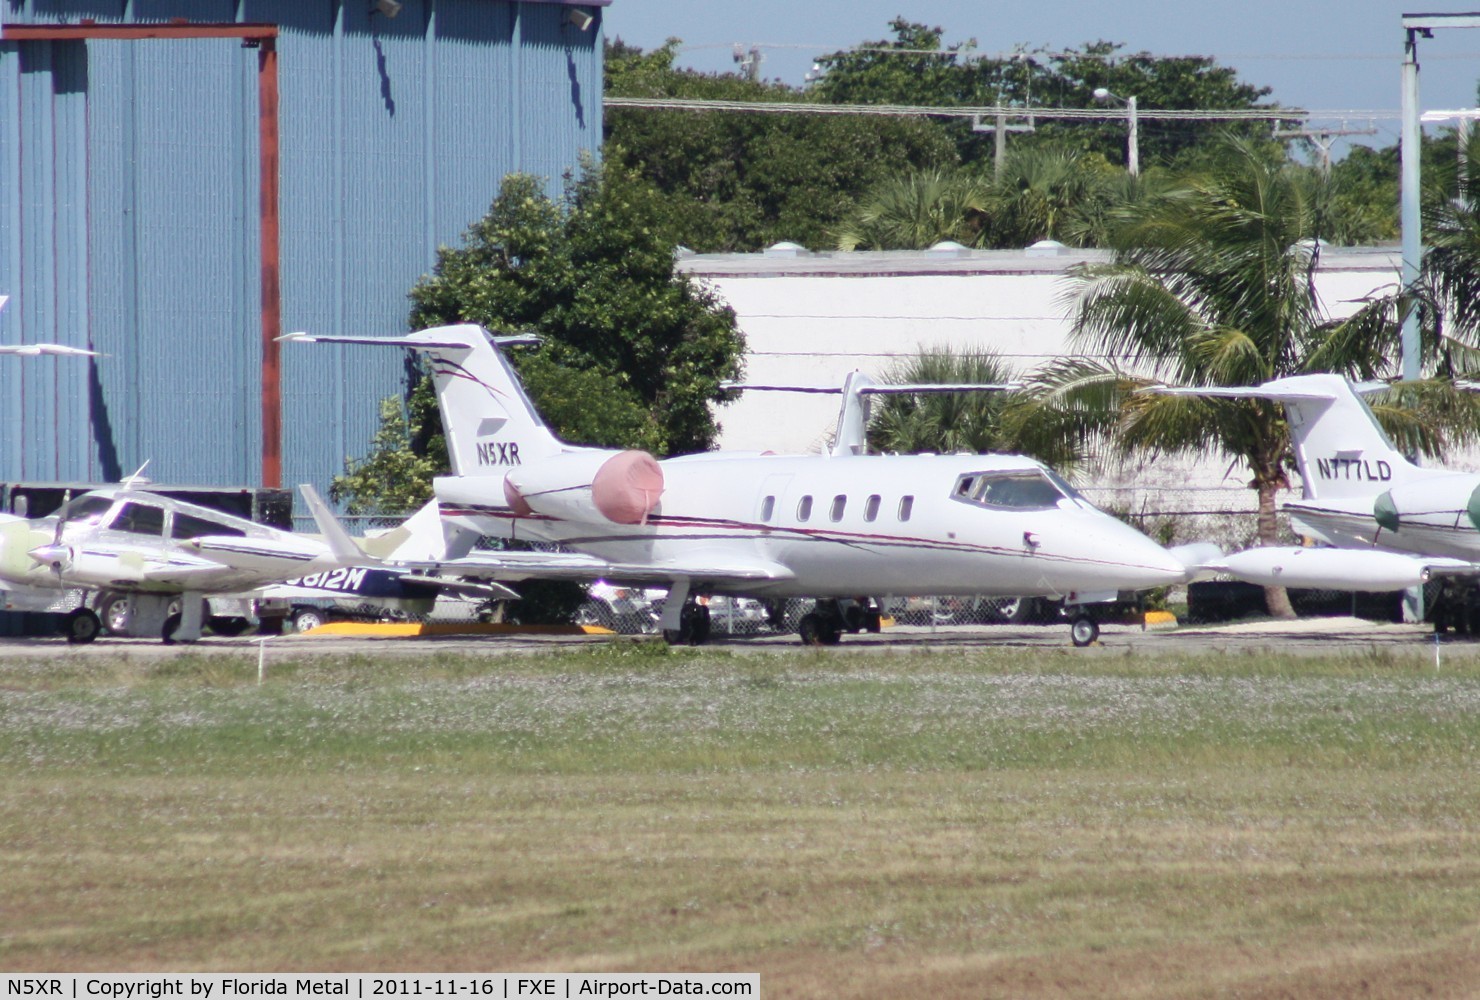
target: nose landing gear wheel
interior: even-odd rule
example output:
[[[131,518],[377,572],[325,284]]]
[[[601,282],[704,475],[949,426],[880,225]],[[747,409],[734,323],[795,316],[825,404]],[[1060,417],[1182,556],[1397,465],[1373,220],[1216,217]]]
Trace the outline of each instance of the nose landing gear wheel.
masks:
[[[1087,647],[1097,640],[1100,632],[1098,624],[1087,615],[1075,618],[1071,624],[1071,641],[1075,647]]]
[[[102,628],[100,618],[89,608],[77,608],[67,614],[63,621],[63,630],[69,644],[89,644],[96,639]]]

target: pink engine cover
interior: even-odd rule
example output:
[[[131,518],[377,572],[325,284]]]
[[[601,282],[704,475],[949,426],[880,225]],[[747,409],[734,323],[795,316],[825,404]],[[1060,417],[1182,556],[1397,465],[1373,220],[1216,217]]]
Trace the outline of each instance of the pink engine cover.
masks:
[[[642,524],[657,506],[664,488],[664,474],[658,462],[651,454],[637,450],[629,450],[617,454],[603,463],[593,478],[591,486],[594,505],[601,514],[614,523],[625,524]]]

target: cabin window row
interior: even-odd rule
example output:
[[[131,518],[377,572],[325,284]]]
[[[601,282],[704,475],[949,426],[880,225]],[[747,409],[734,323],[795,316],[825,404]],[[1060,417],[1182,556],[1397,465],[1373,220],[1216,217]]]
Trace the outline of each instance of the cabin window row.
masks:
[[[847,513],[849,496],[840,494],[833,497],[827,508],[827,516],[831,522],[841,522]],[[874,494],[868,496],[863,502],[863,521],[871,523],[878,519],[883,505],[882,495]],[[813,495],[804,495],[798,501],[795,512],[797,522],[806,522],[812,519],[815,504]],[[900,498],[895,512],[897,521],[908,522],[912,515],[914,496],[906,495]],[[773,494],[763,498],[760,514],[761,522],[771,523],[775,515],[777,499]]]

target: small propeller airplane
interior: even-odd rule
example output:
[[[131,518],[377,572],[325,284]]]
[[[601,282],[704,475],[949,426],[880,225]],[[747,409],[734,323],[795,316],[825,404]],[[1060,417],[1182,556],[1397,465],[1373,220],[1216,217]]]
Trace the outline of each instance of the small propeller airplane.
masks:
[[[319,522],[324,539],[290,532],[142,490],[132,481],[78,495],[51,516],[34,519],[0,514],[0,587],[34,597],[37,592],[80,589],[92,594],[91,602],[68,612],[63,629],[71,643],[91,643],[102,630],[101,609],[112,630],[136,636],[159,636],[166,642],[193,641],[201,635],[203,598],[212,595],[242,595],[269,584],[310,576],[317,590],[335,581],[334,573],[393,556],[403,545],[409,553],[425,552],[424,542],[413,536],[426,517],[357,544],[335,521]],[[328,510],[310,486],[301,488],[316,517]],[[437,582],[401,571],[396,584]],[[498,588],[506,598],[514,596],[507,588]],[[386,582],[378,576],[370,582],[380,586]]]
[[[1480,575],[1480,475],[1419,467],[1408,460],[1391,442],[1362,395],[1390,388],[1386,383],[1355,385],[1340,374],[1312,374],[1283,378],[1252,387],[1209,388],[1151,387],[1147,391],[1167,394],[1270,399],[1284,404],[1302,487],[1302,498],[1284,504],[1297,530],[1332,547],[1263,546],[1208,561],[1208,570],[1224,571],[1252,583],[1362,591],[1391,591],[1417,586],[1436,576]]]
[[[1052,470],[1029,458],[1001,455],[862,455],[857,393],[847,395],[833,453],[801,456],[715,452],[661,460],[641,451],[581,447],[558,440],[532,405],[500,348],[531,338],[492,338],[477,325],[461,324],[395,337],[288,334],[283,341],[373,345],[423,351],[431,361],[453,472],[433,483],[450,542],[446,558],[425,568],[510,582],[537,577],[668,586],[661,626],[672,641],[700,643],[709,635],[708,609],[695,597],[711,594],[744,595],[772,603],[797,596],[817,600],[798,628],[804,644],[834,644],[843,632],[879,629],[878,597],[919,593],[1054,597],[1073,607],[1071,637],[1077,646],[1092,643],[1100,630],[1083,605],[1186,580],[1191,564],[1092,505]],[[572,551],[462,554],[477,534],[557,543]]]

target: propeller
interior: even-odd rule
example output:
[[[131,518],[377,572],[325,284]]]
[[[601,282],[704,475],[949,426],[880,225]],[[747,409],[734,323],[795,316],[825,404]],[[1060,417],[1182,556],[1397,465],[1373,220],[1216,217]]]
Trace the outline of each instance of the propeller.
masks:
[[[65,522],[64,516],[59,515],[51,544],[36,547],[28,552],[29,557],[39,565],[48,566],[56,576],[58,589],[64,589],[64,572],[71,567],[74,555],[71,546],[64,544],[62,538]]]

